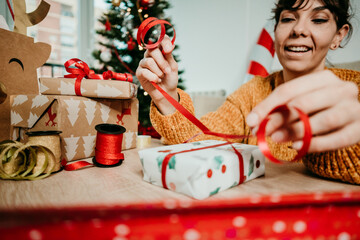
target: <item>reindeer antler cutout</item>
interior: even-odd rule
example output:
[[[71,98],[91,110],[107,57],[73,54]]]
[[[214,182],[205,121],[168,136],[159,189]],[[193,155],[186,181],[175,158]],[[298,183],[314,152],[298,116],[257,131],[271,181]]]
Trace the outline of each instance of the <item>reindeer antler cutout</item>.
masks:
[[[26,7],[25,0],[15,0],[13,1],[14,7],[14,11],[15,19],[14,24],[15,24],[14,28],[14,32],[20,33],[26,35],[27,35],[27,30],[26,32],[27,27],[35,25],[42,21],[46,16],[49,12],[50,6],[48,3],[43,0],[40,3],[37,9],[30,13],[26,13]]]

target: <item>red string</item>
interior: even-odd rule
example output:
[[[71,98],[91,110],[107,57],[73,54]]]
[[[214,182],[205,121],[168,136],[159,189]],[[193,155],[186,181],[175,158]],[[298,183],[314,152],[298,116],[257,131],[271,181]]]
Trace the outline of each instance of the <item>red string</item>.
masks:
[[[171,26],[171,24],[163,20],[158,20],[155,18],[149,18],[143,21],[139,27],[137,35],[137,43],[147,49],[152,49],[157,47],[163,39],[165,35],[165,28],[164,24],[167,24]],[[237,135],[218,133],[211,131],[193,115],[155,83],[151,82],[154,87],[163,94],[163,95],[174,107],[205,134],[225,138],[228,142],[228,139],[240,139],[254,137],[251,135]],[[295,107],[295,110],[299,113],[300,119],[304,124],[304,129],[303,146],[298,152],[298,153],[292,161],[302,158],[307,153],[311,140],[312,136],[309,117],[299,109]],[[281,163],[281,161],[275,158],[270,151],[266,141],[265,128],[269,118],[267,117],[261,122],[257,133],[258,145],[265,157],[274,162]],[[154,26],[160,24],[161,26],[161,33],[156,43],[146,44],[144,40],[147,32]],[[171,158],[176,154],[196,150],[188,150],[180,152],[168,154],[164,159],[162,165],[162,183],[165,189],[167,188],[166,181],[166,172],[167,166]],[[240,177],[239,184],[244,181],[243,160],[241,154],[232,146],[239,159]],[[289,108],[284,104],[273,109],[268,115],[269,115],[275,112],[279,112],[283,114],[289,114]],[[176,35],[174,29],[174,37],[171,44],[174,44]],[[216,146],[210,146],[208,147],[217,147]]]
[[[129,72],[133,75],[135,75],[135,74],[129,67],[122,59],[119,54],[115,46],[113,45],[112,47],[114,52],[115,52],[116,55],[118,59],[121,63],[128,71]]]
[[[9,0],[6,0],[7,2],[8,7],[11,14],[13,20],[15,20],[14,14],[10,3]]]
[[[164,24],[172,25],[164,20],[159,20],[155,18],[151,17],[142,22],[138,30],[137,37],[137,41],[139,45],[143,45],[143,47],[149,49],[157,47],[163,39],[165,34],[165,29]],[[160,87],[155,83],[151,82],[154,87],[163,94],[164,97],[180,112],[189,120],[201,130],[204,134],[211,135],[227,139],[240,139],[254,137],[250,135],[237,135],[218,133],[211,131],[185,108],[169,95]],[[299,113],[300,119],[304,125],[304,131],[303,144],[302,148],[298,152],[298,153],[292,161],[297,160],[301,158],[306,154],[310,144],[312,136],[310,124],[308,116],[299,109],[295,107],[295,110]],[[269,120],[267,116],[260,125],[257,134],[258,140],[258,144],[260,149],[267,158],[272,161],[279,163],[280,161],[273,156],[270,151],[267,145],[265,133],[265,129],[266,125]],[[153,44],[145,44],[144,39],[147,31],[157,24],[161,24],[161,33],[158,39],[158,41]],[[283,114],[289,113],[289,108],[284,104],[273,109],[268,115],[268,116],[275,112],[279,112]],[[174,44],[176,34],[174,29],[174,37],[172,43]]]
[[[172,26],[170,23],[164,20],[160,20],[154,17],[149,17],[141,23],[138,29],[137,36],[137,40],[138,44],[146,49],[153,49],[157,47],[160,44],[164,37],[166,33],[165,24],[168,25]],[[158,39],[155,43],[151,43],[149,44],[145,43],[145,39],[146,33],[153,27],[157,25],[161,25],[161,32]],[[174,35],[172,40],[172,44],[174,44],[176,37],[176,33],[174,27],[173,29]]]

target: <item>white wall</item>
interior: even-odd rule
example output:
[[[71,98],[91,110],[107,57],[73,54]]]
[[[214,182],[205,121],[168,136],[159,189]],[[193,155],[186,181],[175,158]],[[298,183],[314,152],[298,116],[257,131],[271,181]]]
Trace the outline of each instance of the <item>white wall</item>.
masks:
[[[179,47],[178,53],[180,58],[179,68],[185,70],[183,77],[185,81],[184,83],[188,91],[211,91],[221,89],[225,89],[228,95],[242,84],[248,65],[248,58],[253,45],[257,42],[258,35],[266,22],[272,17],[271,10],[276,0],[171,0],[172,8],[167,12],[171,17],[176,30],[177,36],[176,42]],[[352,0],[353,7],[357,14],[353,22],[354,28],[354,32],[351,40],[344,49],[339,49],[332,53],[328,58],[332,63],[360,61],[360,0]],[[281,65],[275,60],[273,66],[274,71],[280,69]]]

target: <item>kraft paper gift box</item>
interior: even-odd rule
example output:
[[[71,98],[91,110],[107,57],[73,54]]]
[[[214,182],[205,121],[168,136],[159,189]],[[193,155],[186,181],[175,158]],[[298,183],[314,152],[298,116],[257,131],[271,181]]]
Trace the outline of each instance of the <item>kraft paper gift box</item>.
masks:
[[[101,98],[112,99],[127,99],[131,98],[136,97],[137,93],[137,85],[133,83],[124,81],[112,80],[83,79],[82,78],[81,85],[81,95],[85,97]],[[40,86],[40,93],[46,95],[65,95],[76,96],[75,89],[75,78],[39,78]]]
[[[146,149],[139,151],[140,158],[143,168],[144,180],[158,186],[163,187],[162,180],[162,165],[164,158],[169,154],[176,153],[169,161],[167,165],[165,180],[168,188],[174,191],[187,195],[196,199],[203,199],[224,190],[238,185],[240,181],[240,161],[231,145],[224,145],[214,148],[210,148],[182,153],[177,153],[181,151],[206,147],[221,144],[227,142],[212,140],[207,140],[198,142],[173,145],[163,146],[155,148]],[[234,143],[232,144],[241,155],[243,160],[243,176],[244,183],[265,174],[265,158],[258,147],[252,145]]]
[[[11,95],[11,115],[12,139],[17,140],[26,141],[26,131],[63,131],[60,135],[62,152],[62,159],[64,158],[68,161],[86,158],[94,156],[94,149],[96,141],[96,134],[95,125],[102,123],[118,124],[125,127],[127,131],[123,134],[122,149],[136,148],[136,140],[138,124],[138,98],[120,100],[108,99],[91,99],[83,97],[73,96],[37,95]]]

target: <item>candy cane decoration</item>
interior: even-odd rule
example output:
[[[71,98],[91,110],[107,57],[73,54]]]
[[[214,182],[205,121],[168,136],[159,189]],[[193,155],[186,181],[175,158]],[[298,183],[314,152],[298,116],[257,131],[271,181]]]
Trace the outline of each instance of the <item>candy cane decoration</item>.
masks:
[[[269,75],[272,65],[274,58],[275,53],[274,42],[274,21],[269,21],[263,28],[259,36],[256,44],[253,48],[251,54],[250,53],[249,66],[245,77],[244,84],[255,76],[260,76],[265,77]]]

